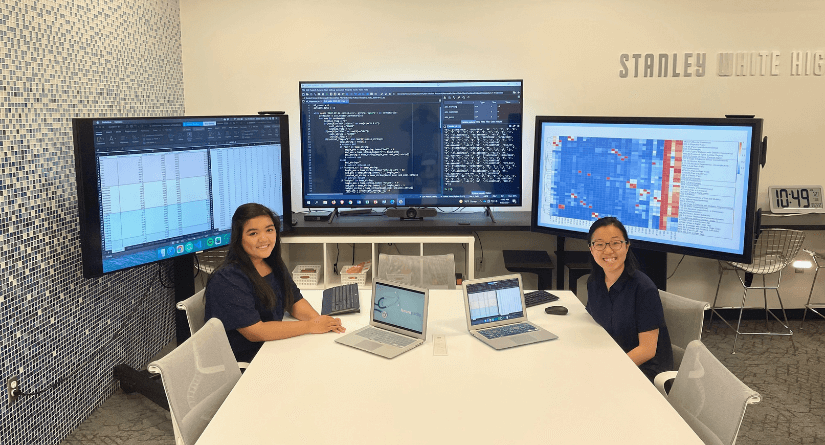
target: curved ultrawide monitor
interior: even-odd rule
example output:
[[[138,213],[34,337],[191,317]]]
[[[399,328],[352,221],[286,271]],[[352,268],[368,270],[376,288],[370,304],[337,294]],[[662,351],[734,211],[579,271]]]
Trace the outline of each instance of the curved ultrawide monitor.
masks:
[[[301,114],[302,191],[303,207],[310,208],[423,206],[469,207],[474,206],[520,206],[522,202],[522,80],[504,80],[500,81],[300,82]]]
[[[591,224],[600,217],[613,216],[622,221],[636,247],[732,261],[750,262],[754,230],[759,164],[762,154],[762,119],[594,117],[561,117],[537,116],[536,123],[534,181],[531,228],[535,231],[585,239]]]
[[[282,227],[288,227],[291,221],[289,166],[289,141],[287,115],[271,116],[148,117],[134,118],[91,118],[73,119],[73,127],[83,270],[86,278],[226,245],[230,238],[232,215],[239,205],[250,202],[264,204],[282,217]]]

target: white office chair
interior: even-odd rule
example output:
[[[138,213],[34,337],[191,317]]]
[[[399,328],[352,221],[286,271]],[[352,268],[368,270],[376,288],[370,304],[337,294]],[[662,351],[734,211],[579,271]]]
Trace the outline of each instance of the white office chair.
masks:
[[[147,368],[150,372],[160,374],[167,397],[177,445],[193,445],[197,440],[240,377],[241,373],[230,346],[222,323],[216,318],[212,318],[187,340],[161,359],[149,364]]]
[[[185,312],[191,335],[193,335],[203,327],[205,314],[205,288],[190,297],[176,304],[176,308]],[[240,369],[244,370],[249,367],[249,362],[237,362]]]
[[[587,282],[591,274],[585,274],[577,279],[577,286],[576,295],[582,304],[586,306],[588,301],[588,297]]]
[[[430,289],[456,289],[455,263],[453,254],[418,256],[396,255],[379,254],[377,278]]]
[[[747,386],[733,374],[698,340],[693,340],[688,346],[678,371],[663,372],[655,377],[654,384],[706,445],[714,444],[731,445],[735,443],[745,412],[747,405],[757,403],[761,400],[760,394]],[[669,393],[665,393],[664,382],[676,376]]]
[[[805,305],[805,308],[800,326],[801,331],[803,328],[807,313],[809,310],[820,317],[825,318],[825,314],[819,312],[817,309],[825,309],[825,302],[820,301],[820,302],[811,303],[811,301],[816,283],[818,272],[821,266],[819,262],[821,260],[825,260],[825,253],[813,251],[806,249],[802,249],[811,256],[815,266],[815,270],[810,291],[809,296]]]
[[[190,334],[194,335],[204,324],[205,300],[204,296],[205,288],[190,297],[176,304],[177,309],[184,311],[190,328]]]
[[[690,342],[696,340],[701,340],[705,310],[711,307],[709,303],[687,298],[664,291],[658,290],[663,308],[665,321],[672,345],[674,369],[678,369],[683,358],[685,350]]]
[[[805,235],[803,231],[782,229],[765,229],[760,231],[758,238],[754,240],[753,255],[753,261],[748,264],[733,262],[719,262],[722,271],[726,270],[726,265],[736,271],[738,278],[744,289],[740,306],[734,307],[721,307],[717,306],[718,295],[722,277],[721,272],[715,297],[711,309],[709,328],[712,324],[714,314],[718,315],[723,322],[735,331],[734,343],[732,353],[736,354],[736,346],[739,335],[766,335],[789,336],[794,350],[793,332],[790,328],[779,290],[781,280],[782,270],[793,261],[801,248]],[[741,325],[742,317],[748,290],[762,290],[764,302],[765,316],[765,330],[761,332],[741,332]],[[784,323],[767,305],[767,289],[774,290],[782,312]],[[738,323],[735,327],[721,316],[716,309],[739,309]],[[768,329],[769,314],[782,325],[786,332],[773,332]],[[775,286],[766,286],[765,275],[778,273]],[[754,285],[753,280],[755,274],[762,277],[762,286]],[[744,272],[744,279],[738,272]]]

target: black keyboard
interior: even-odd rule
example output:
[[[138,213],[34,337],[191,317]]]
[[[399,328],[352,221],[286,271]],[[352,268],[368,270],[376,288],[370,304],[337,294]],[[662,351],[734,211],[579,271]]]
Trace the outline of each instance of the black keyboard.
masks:
[[[321,315],[335,315],[356,312],[360,312],[360,302],[358,285],[354,283],[328,288],[323,291],[323,295]]]
[[[530,307],[555,301],[559,300],[559,297],[544,290],[537,290],[525,294],[525,302],[527,307]]]

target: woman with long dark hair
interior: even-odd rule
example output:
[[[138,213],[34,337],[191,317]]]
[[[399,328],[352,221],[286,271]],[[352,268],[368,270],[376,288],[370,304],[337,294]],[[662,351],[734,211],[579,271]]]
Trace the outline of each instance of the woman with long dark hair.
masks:
[[[229,248],[225,261],[214,273],[207,284],[205,295],[205,320],[215,317],[222,321],[237,361],[251,361],[264,341],[283,339],[309,333],[344,332],[340,319],[319,315],[302,296],[281,256],[281,241],[278,234],[281,226],[280,217],[265,206],[254,203],[240,205],[233,215]],[[283,321],[285,310],[289,312],[298,321]]]
[[[591,255],[591,273],[587,283],[588,299],[586,308],[596,322],[600,324],[622,348],[646,376],[651,380],[660,372],[673,370],[673,360],[671,343],[665,322],[663,310],[657,287],[648,276],[638,269],[638,263],[630,248],[630,243],[625,226],[615,217],[605,217],[594,222],[589,231],[588,239]]]

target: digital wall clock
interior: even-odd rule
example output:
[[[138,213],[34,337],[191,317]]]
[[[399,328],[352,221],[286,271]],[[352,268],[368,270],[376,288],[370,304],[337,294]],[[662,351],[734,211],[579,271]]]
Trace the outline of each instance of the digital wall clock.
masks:
[[[768,195],[770,203],[770,209],[772,213],[825,213],[823,206],[823,186],[818,186],[782,185],[784,186],[768,186]]]

